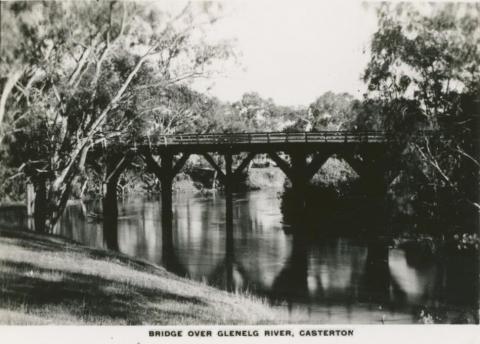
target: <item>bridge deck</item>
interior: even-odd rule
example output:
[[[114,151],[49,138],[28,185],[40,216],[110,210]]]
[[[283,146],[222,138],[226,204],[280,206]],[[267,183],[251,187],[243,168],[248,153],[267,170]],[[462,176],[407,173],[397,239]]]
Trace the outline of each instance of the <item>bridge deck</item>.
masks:
[[[342,146],[350,146],[367,145],[371,147],[379,147],[388,141],[386,133],[381,131],[320,131],[318,132],[266,132],[232,133],[186,134],[160,135],[140,138],[133,142],[126,142],[119,139],[110,141],[106,145],[117,147],[117,149],[135,150],[144,150],[156,152],[169,151],[176,153],[183,152],[187,153],[200,154],[208,152],[230,152],[237,153],[242,152],[265,153],[273,151],[284,151],[293,149],[307,151],[317,151],[324,148],[330,148]]]
[[[165,135],[154,138],[146,138],[135,143],[139,145],[164,146],[206,145],[241,145],[250,144],[254,145],[259,144],[298,143],[379,143],[386,142],[386,136],[384,132],[376,131],[321,131],[317,132],[265,132],[243,133],[223,133],[201,134],[183,134]]]

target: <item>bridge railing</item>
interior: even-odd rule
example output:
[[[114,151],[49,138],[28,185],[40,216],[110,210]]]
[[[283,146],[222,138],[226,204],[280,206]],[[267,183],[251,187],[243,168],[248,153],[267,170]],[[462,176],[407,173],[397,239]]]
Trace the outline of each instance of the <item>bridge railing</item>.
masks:
[[[232,144],[257,144],[280,143],[319,143],[323,142],[328,143],[353,143],[382,142],[386,142],[386,136],[384,132],[376,131],[321,131],[317,132],[265,132],[243,133],[222,133],[200,134],[182,134],[164,135],[154,138],[148,138],[138,143],[152,145],[179,145]]]

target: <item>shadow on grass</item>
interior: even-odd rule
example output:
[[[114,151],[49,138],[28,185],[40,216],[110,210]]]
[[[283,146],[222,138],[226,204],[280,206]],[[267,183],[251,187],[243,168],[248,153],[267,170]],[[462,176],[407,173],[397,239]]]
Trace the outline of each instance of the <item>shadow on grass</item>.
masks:
[[[196,318],[191,310],[195,306],[206,306],[207,304],[198,298],[184,296],[166,292],[153,288],[148,288],[103,278],[98,276],[66,272],[62,270],[46,269],[27,263],[19,263],[3,259],[0,263],[5,270],[2,274],[0,307],[12,309],[18,308],[37,311],[48,309],[49,306],[58,307],[68,313],[85,320],[97,319],[109,321],[120,320],[129,324],[156,323],[164,323],[177,319],[187,320]]]

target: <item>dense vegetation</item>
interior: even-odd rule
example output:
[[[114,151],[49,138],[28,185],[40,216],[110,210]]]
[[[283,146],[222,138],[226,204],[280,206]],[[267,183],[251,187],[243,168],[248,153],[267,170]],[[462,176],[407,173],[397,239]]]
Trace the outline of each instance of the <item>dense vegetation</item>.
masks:
[[[41,230],[49,231],[57,222],[70,198],[100,193],[108,174],[102,161],[90,155],[92,146],[119,138],[132,141],[138,135],[153,137],[172,132],[211,132],[335,130],[386,130],[394,143],[390,153],[394,174],[389,197],[395,201],[397,212],[425,222],[433,233],[438,223],[450,230],[476,230],[479,206],[478,200],[480,85],[480,6],[476,4],[448,4],[415,6],[411,4],[377,5],[378,28],[372,39],[370,60],[363,77],[369,89],[361,101],[348,94],[325,93],[303,108],[280,106],[254,93],[247,93],[237,102],[227,103],[192,90],[189,83],[197,77],[209,76],[223,61],[234,58],[234,49],[229,42],[212,42],[199,35],[198,26],[206,30],[215,23],[221,9],[216,4],[198,3],[181,8],[174,15],[136,3],[84,2],[14,2],[2,4],[2,32],[10,33],[2,36],[0,74],[2,89],[0,108],[0,138],[1,142],[0,195],[5,201],[24,198],[26,181],[34,185]],[[148,174],[139,181],[135,169],[145,169],[141,160],[134,160],[124,175],[121,185],[156,184]],[[104,159],[111,159],[117,152],[106,150]]]

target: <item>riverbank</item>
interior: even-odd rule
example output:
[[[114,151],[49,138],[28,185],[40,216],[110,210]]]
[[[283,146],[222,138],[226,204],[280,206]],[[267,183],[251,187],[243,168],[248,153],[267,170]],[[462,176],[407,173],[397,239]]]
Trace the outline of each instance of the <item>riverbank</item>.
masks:
[[[29,232],[5,230],[0,229],[0,267],[1,273],[0,324],[30,325],[51,324],[72,324],[76,325],[91,324],[167,324],[175,325],[190,324],[263,324],[281,322],[280,315],[262,300],[247,295],[231,294],[188,279],[178,277],[155,265],[117,253],[85,247],[60,237]]]

